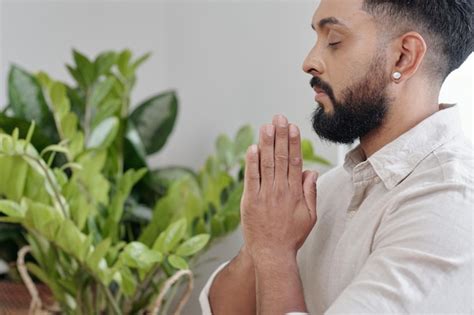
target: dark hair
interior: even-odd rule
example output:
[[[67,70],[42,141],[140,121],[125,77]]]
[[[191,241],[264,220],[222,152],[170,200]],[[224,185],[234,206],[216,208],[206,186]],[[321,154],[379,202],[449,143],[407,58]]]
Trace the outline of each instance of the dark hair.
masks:
[[[456,69],[466,60],[473,50],[473,0],[364,0],[363,9],[376,18],[387,32],[393,36],[398,36],[409,31],[415,31],[421,34],[429,47],[425,56],[426,70],[443,81],[452,71]]]

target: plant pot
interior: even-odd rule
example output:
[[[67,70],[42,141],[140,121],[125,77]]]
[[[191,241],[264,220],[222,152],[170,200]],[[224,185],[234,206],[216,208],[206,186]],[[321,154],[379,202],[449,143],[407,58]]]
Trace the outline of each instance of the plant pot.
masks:
[[[24,284],[8,281],[0,281],[0,315],[27,315],[30,307],[31,297],[27,289]],[[54,302],[52,295],[48,287],[43,284],[36,284],[40,297],[43,302],[48,305],[52,305]]]

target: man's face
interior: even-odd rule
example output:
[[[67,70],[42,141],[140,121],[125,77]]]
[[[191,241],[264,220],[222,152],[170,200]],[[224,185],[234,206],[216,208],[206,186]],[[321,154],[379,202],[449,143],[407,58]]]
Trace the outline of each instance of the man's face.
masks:
[[[315,131],[321,138],[338,143],[350,143],[376,129],[382,124],[390,104],[386,88],[390,80],[390,71],[387,64],[384,50],[378,41],[375,22],[372,16],[361,9],[363,0],[322,0],[314,15],[312,24],[317,36],[317,41],[305,60],[303,67],[304,71],[312,75],[311,85],[317,92],[316,100],[320,106],[316,110],[313,115],[313,127]]]

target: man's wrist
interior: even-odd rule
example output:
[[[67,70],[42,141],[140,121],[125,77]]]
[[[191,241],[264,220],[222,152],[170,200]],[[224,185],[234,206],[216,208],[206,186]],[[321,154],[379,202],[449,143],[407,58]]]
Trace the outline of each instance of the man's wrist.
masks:
[[[254,266],[256,270],[268,271],[273,270],[297,270],[297,264],[296,253],[290,252],[285,252],[279,251],[281,252],[270,252],[262,253],[256,257],[254,257]]]

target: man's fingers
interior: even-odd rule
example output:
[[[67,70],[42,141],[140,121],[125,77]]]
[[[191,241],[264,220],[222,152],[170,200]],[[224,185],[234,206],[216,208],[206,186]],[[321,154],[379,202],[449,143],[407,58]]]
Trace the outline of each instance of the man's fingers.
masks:
[[[276,115],[273,119],[273,123],[275,126],[275,151],[274,155],[275,159],[275,186],[285,190],[288,189],[288,160],[289,156],[288,143],[288,121],[286,117],[282,115]]]
[[[307,207],[310,209],[310,215],[313,220],[316,220],[316,206],[317,190],[316,181],[318,177],[318,173],[313,171],[305,171],[303,174],[303,191]]]
[[[245,168],[244,183],[244,196],[247,196],[251,198],[257,196],[260,188],[260,181],[259,162],[258,145],[251,145],[247,151]]]
[[[302,163],[301,148],[300,131],[296,125],[290,124],[289,129],[289,162],[288,179],[290,190],[297,196],[301,196],[302,192]]]
[[[274,177],[274,168],[275,164],[274,159],[274,137],[275,129],[272,124],[268,124],[260,127],[260,137],[259,142],[260,156],[259,154],[260,161],[259,165],[260,167],[261,185],[260,190],[271,191],[273,187]]]

